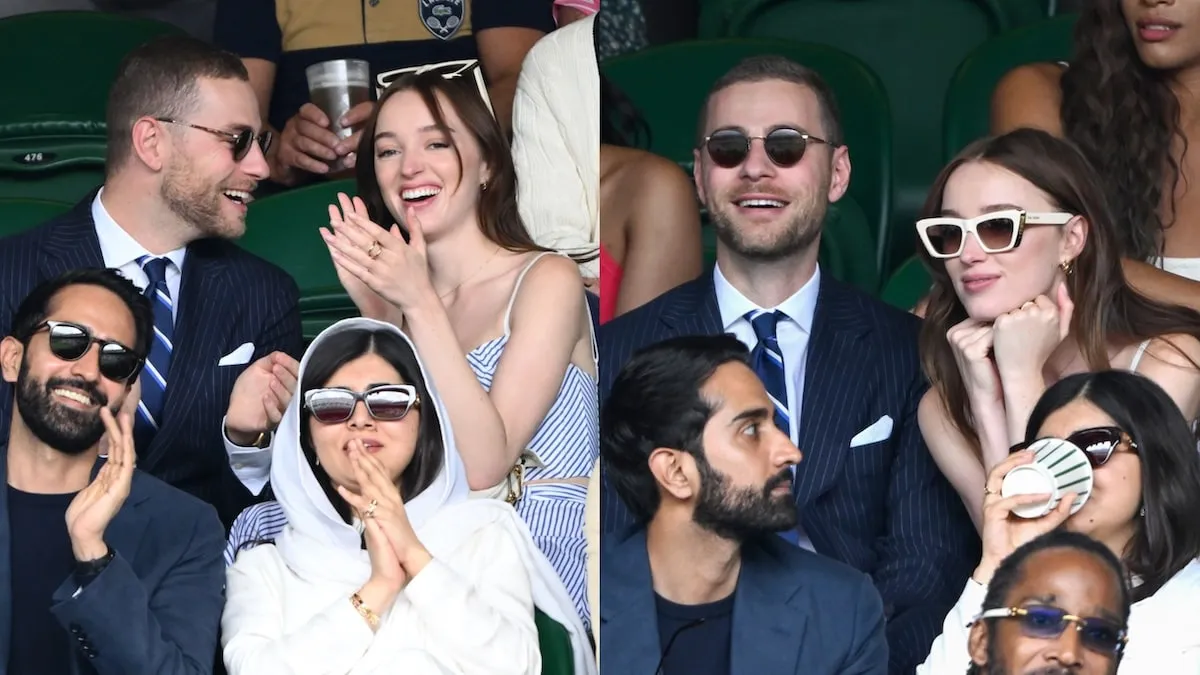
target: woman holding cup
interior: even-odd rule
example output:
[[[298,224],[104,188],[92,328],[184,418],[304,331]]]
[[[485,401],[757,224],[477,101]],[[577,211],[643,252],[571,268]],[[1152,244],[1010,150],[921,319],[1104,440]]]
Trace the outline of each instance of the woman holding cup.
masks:
[[[936,179],[917,229],[923,245],[920,253],[935,280],[920,338],[921,356],[932,386],[919,405],[919,424],[936,463],[957,490],[977,526],[982,528],[985,478],[1024,434],[1031,408],[1048,386],[1071,374],[1117,368],[1138,372],[1159,384],[1190,421],[1200,413],[1200,314],[1184,307],[1159,303],[1136,292],[1124,281],[1113,221],[1093,170],[1079,152],[1067,142],[1040,131],[1023,129],[971,144]]]
[[[1129,626],[1129,640],[1118,673],[1200,673],[1200,633],[1195,630],[1194,609],[1200,602],[1200,529],[1195,524],[1200,510],[1200,458],[1190,426],[1166,392],[1147,378],[1124,370],[1070,375],[1047,390],[1031,413],[1024,441],[1031,445],[1040,439],[1057,439],[1087,446],[1077,448],[1093,469],[1093,488],[1080,500],[1070,491],[1057,495],[1035,494],[1005,496],[1004,481],[1010,471],[1034,463],[1033,453],[1023,450],[1014,453],[989,472],[983,503],[983,555],[962,596],[945,620],[944,629],[917,675],[960,675],[970,661],[970,652],[986,646],[969,644],[969,626],[979,612],[995,567],[1019,546],[1060,526],[1085,534],[1108,546],[1123,562],[1134,600]],[[1020,518],[1013,511],[1048,502],[1056,502],[1048,514],[1034,518]],[[1023,663],[1008,666],[1021,671]]]

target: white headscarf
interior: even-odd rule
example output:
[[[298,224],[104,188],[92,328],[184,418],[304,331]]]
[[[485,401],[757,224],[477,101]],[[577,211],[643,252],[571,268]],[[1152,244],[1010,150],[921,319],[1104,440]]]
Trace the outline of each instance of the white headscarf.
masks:
[[[469,499],[469,488],[448,415],[434,383],[410,338],[389,323],[363,318],[341,320],[318,335],[301,360],[298,379],[302,384],[311,355],[331,336],[351,330],[388,331],[400,337],[413,349],[429,398],[422,401],[422,414],[432,410],[438,415],[445,453],[441,470],[430,486],[404,503],[407,516],[421,542],[434,556],[454,550],[463,538],[478,529],[469,526],[470,521],[495,524],[497,512],[502,512],[519,535],[520,550],[529,573],[535,606],[566,628],[572,639],[576,675],[593,675],[597,670],[582,623],[575,610],[572,599],[551,565],[535,544],[524,522],[506,502],[487,499]],[[329,581],[357,585],[369,579],[371,568],[368,552],[362,549],[360,532],[342,519],[319,484],[300,446],[301,395],[299,387],[279,425],[272,448],[271,486],[287,517],[287,525],[274,542],[285,563],[299,578],[312,582]],[[439,510],[455,505],[455,522],[464,526],[452,528],[424,527]]]

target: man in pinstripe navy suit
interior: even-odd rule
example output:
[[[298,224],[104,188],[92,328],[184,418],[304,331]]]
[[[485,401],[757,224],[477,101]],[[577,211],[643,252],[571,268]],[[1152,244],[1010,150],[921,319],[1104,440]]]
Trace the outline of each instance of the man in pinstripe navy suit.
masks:
[[[823,274],[817,264],[820,230],[829,203],[841,198],[849,183],[851,167],[832,93],[816,73],[780,57],[755,57],[739,64],[714,85],[702,116],[695,158],[695,181],[718,234],[717,268],[600,328],[601,401],[618,371],[636,349],[674,336],[730,332],[753,350],[753,364],[775,405],[775,421],[803,451],[806,459],[794,468],[793,490],[800,526],[784,535],[793,543],[849,564],[872,577],[886,606],[891,674],[910,673],[922,662],[978,556],[979,542],[961,503],[932,460],[917,427],[916,408],[926,387],[917,352],[918,320]],[[607,533],[625,530],[634,520],[627,509],[606,485],[602,493],[602,526]]]
[[[110,92],[107,114],[108,150],[105,184],[68,213],[27,232],[0,241],[0,335],[8,335],[15,306],[37,284],[74,268],[114,267],[145,291],[155,311],[155,338],[143,373],[136,422],[138,464],[143,470],[214,505],[226,527],[254,498],[233,474],[222,442],[222,420],[234,382],[250,362],[280,351],[299,357],[302,347],[297,285],[286,273],[229,242],[243,233],[246,207],[257,184],[269,175],[263,152],[271,137],[262,133],[258,104],[241,59],[192,38],[167,37],[137,48],[125,59]],[[0,437],[6,436],[12,398],[7,388],[0,392]]]

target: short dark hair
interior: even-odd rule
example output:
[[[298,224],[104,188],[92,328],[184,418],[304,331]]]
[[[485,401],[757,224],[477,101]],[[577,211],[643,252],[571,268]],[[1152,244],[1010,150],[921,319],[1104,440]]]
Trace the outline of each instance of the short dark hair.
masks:
[[[1131,606],[1131,599],[1125,573],[1120,561],[1108,547],[1086,535],[1063,529],[1057,529],[1037,537],[1019,547],[1000,563],[994,573],[980,611],[1007,607],[1007,596],[1029,569],[1028,560],[1036,554],[1044,551],[1056,549],[1070,549],[1099,559],[1113,574],[1120,592],[1120,620],[1127,625]],[[967,675],[979,675],[982,671],[973,662]],[[984,619],[989,631],[997,619]]]
[[[675,448],[703,459],[702,437],[704,428],[714,411],[713,404],[701,395],[701,389],[720,366],[732,362],[750,365],[748,348],[730,334],[709,336],[687,336],[659,342],[636,352],[617,375],[601,413],[601,461],[605,476],[639,522],[648,522],[658,510],[661,500],[658,484],[648,467],[648,459],[655,448]]]
[[[12,318],[10,335],[25,345],[49,315],[51,303],[62,290],[70,286],[89,285],[102,288],[117,296],[125,305],[131,313],[136,332],[135,345],[129,345],[142,360],[147,357],[153,332],[153,310],[147,297],[131,282],[115,269],[105,268],[86,268],[69,271],[39,284],[22,300]],[[137,375],[136,371],[130,379],[131,384]]]
[[[697,126],[696,147],[702,145],[706,134],[708,107],[713,97],[721,91],[737,84],[779,80],[807,87],[815,94],[820,108],[824,139],[835,147],[844,143],[838,105],[833,91],[817,72],[782,56],[774,55],[761,55],[743,59],[714,83],[701,109]]]
[[[333,334],[319,342],[308,359],[297,396],[303,398],[308,391],[324,387],[333,375],[346,364],[368,353],[377,354],[392,366],[406,382],[414,387],[419,398],[420,419],[414,453],[400,480],[400,490],[405,500],[412,499],[430,486],[442,468],[445,451],[442,429],[435,405],[423,376],[417,356],[408,342],[391,330],[356,328]],[[337,492],[327,472],[318,463],[309,428],[310,412],[302,404],[299,436],[301,449],[319,484],[344,522],[350,523],[352,514],[349,506]]]
[[[198,96],[197,82],[202,78],[249,80],[248,72],[239,57],[196,38],[182,35],[172,35],[155,39],[134,49],[122,60],[109,94],[106,116],[107,134],[107,149],[106,166],[109,175],[118,170],[132,153],[132,129],[135,122],[143,117],[184,118],[194,111]]]

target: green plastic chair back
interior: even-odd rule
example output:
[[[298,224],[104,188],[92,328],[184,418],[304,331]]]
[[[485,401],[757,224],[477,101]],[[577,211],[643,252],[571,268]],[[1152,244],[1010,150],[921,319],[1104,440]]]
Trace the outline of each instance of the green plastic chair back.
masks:
[[[359,315],[357,310],[341,286],[327,248],[318,231],[329,223],[328,206],[337,203],[337,192],[344,192],[352,196],[357,192],[353,179],[325,182],[269,196],[254,202],[248,207],[246,233],[238,243],[245,249],[279,266],[295,279],[300,289],[300,309],[305,339],[310,341],[322,330],[339,320]]]
[[[948,161],[971,142],[989,134],[992,95],[998,83],[1006,73],[1021,65],[1038,62],[1066,61],[1072,56],[1073,34],[1077,15],[1067,14],[1007,32],[979,46],[960,64],[951,81],[945,97],[944,160]]]
[[[839,50],[822,45],[774,40],[723,39],[685,42],[655,47],[608,60],[601,65],[604,72],[619,89],[633,101],[651,128],[651,151],[676,161],[691,170],[697,120],[712,84],[739,61],[752,55],[779,54],[818,71],[833,90],[840,104],[845,139],[850,150],[853,172],[849,193],[865,212],[874,244],[878,246],[890,207],[892,178],[892,139],[888,98],[878,77],[859,60]]]
[[[75,202],[102,182],[105,156],[105,114],[109,89],[123,57],[134,48],[160,35],[183,33],[181,29],[162,22],[107,13],[84,11],[59,11],[21,14],[0,19],[0,62],[10,65],[5,69],[3,94],[0,98],[0,196],[20,196]]]
[[[883,301],[908,312],[931,290],[932,279],[922,260],[917,255],[908,259],[894,271],[884,286],[881,296]]]
[[[574,665],[573,650],[569,632],[560,624],[540,610],[535,608],[535,624],[537,628],[542,661],[542,675],[574,675]]]
[[[72,209],[73,205],[64,203],[35,199],[13,198],[0,197],[0,237],[4,237],[21,232],[43,223]]]
[[[1015,19],[999,0],[744,0],[734,5],[725,28],[726,35],[754,38],[781,38],[828,45],[856,55],[883,80],[891,104],[894,144],[892,214],[882,243],[881,270],[889,271],[914,250],[910,224],[923,203],[930,182],[941,167],[942,109],[946,88],[959,61],[980,44],[1010,27]],[[843,102],[842,109],[847,112],[855,103]]]

